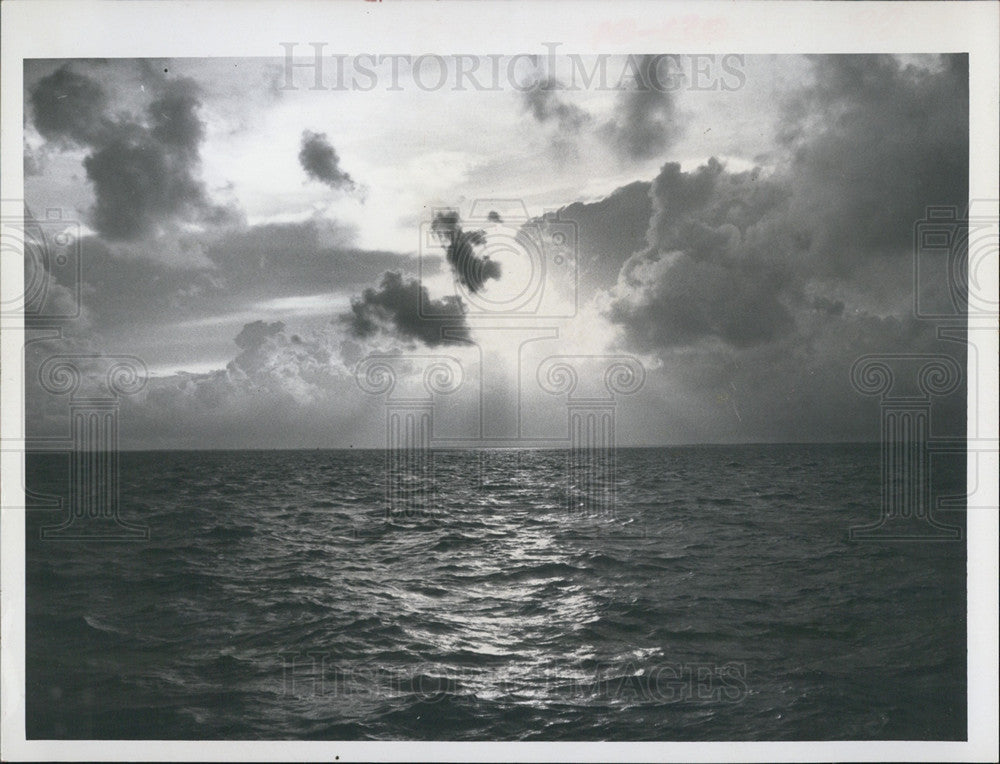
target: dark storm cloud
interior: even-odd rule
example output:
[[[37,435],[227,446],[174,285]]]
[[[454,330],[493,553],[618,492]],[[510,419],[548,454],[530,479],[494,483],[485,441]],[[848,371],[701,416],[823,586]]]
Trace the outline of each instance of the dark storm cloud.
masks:
[[[816,266],[841,274],[865,259],[896,255],[911,248],[914,223],[925,216],[927,205],[966,205],[969,155],[968,132],[968,57],[964,53],[940,57],[937,71],[902,65],[892,56],[821,56],[810,59],[816,83],[798,94],[788,105],[781,136],[793,156],[787,179],[794,197],[790,212],[810,238],[808,250]]]
[[[204,137],[204,125],[199,116],[198,84],[187,78],[170,80],[145,74],[154,95],[141,117],[109,116],[110,105],[102,87],[95,79],[75,73],[65,66],[39,81],[31,95],[35,126],[47,140],[76,143],[91,150],[83,162],[88,179],[92,182],[96,199],[92,214],[92,226],[110,241],[133,241],[162,232],[163,228],[179,220],[220,224],[232,218],[232,210],[212,203],[198,174],[200,167],[199,147]]]
[[[610,320],[628,327],[630,340],[638,347],[648,350],[692,343],[706,337],[716,337],[738,348],[771,340],[791,328],[792,319],[781,299],[781,276],[774,278],[758,266],[731,266],[721,262],[699,261],[681,253],[666,257],[650,252],[630,260],[622,271],[626,280],[641,289],[641,297],[615,302],[608,314]]]
[[[665,164],[650,190],[653,206],[646,245],[624,264],[606,314],[640,347],[649,350],[682,346],[713,338],[737,348],[770,342],[794,331],[797,320],[817,309],[834,321],[854,302],[854,310],[891,313],[909,305],[913,227],[930,204],[966,205],[967,99],[964,56],[942,58],[940,69],[904,67],[892,56],[813,58],[815,81],[787,103],[782,139],[789,153],[773,172],[730,173],[716,159],[692,172],[682,172],[678,164]]]
[[[586,299],[594,289],[609,289],[614,285],[623,264],[630,255],[644,247],[652,209],[650,197],[650,183],[639,181],[617,189],[605,198],[595,202],[577,202],[557,210],[556,219],[574,223],[577,227],[579,275],[581,287],[585,290],[583,295]],[[532,222],[544,227],[547,221],[544,217]]]
[[[404,279],[399,272],[389,271],[384,274],[379,289],[366,288],[360,297],[352,299],[351,312],[342,317],[356,337],[366,338],[383,333],[411,342],[418,341],[430,346],[469,342],[469,333],[462,301],[456,296],[446,296],[439,300],[430,299],[426,288],[417,279]],[[443,336],[443,327],[448,327],[448,336]]]
[[[667,428],[651,437],[678,438],[691,442],[720,441],[742,442],[753,441],[868,441],[879,439],[879,402],[877,397],[859,395],[849,382],[851,366],[859,356],[869,353],[907,352],[950,355],[964,367],[964,345],[938,341],[934,327],[908,317],[883,317],[866,314],[846,314],[834,320],[818,311],[800,315],[796,330],[773,341],[736,350],[726,347],[675,348],[662,352],[663,373],[647,377],[654,399],[674,401],[662,411]],[[965,431],[965,402],[964,389],[954,395],[934,399],[934,429],[961,437]],[[622,423],[622,432],[647,427],[645,422]]]
[[[162,87],[160,96],[149,105],[148,110],[151,136],[165,146],[176,147],[177,150],[193,155],[196,160],[199,146],[204,137],[204,124],[197,114],[200,104],[197,97],[198,87],[194,81],[189,79],[167,81]]]
[[[307,131],[303,131],[299,156],[300,164],[309,177],[325,184],[334,189],[354,189],[355,185],[350,175],[341,169],[339,157],[334,148],[330,143],[326,134]]]
[[[107,239],[133,241],[157,232],[158,224],[175,217],[190,218],[207,205],[203,185],[191,174],[186,153],[174,152],[152,139],[150,134],[138,126],[124,126],[115,131],[114,136],[83,161],[87,175],[94,185],[96,201],[92,214],[94,227]]]
[[[668,59],[662,56],[647,55],[638,57],[630,55],[627,60],[623,79],[635,80],[631,86],[620,94],[616,108],[616,116],[604,125],[601,132],[619,154],[629,159],[642,160],[662,154],[680,135],[682,128],[676,109],[672,93],[665,89],[659,71]]]
[[[88,77],[73,72],[67,64],[38,81],[30,97],[36,130],[47,140],[60,142],[71,141],[86,146],[94,141],[106,126],[104,122],[108,106],[107,95],[100,83]]]
[[[948,56],[923,68],[902,66],[894,57],[837,56],[813,58],[814,81],[785,105],[781,147],[767,170],[733,173],[714,160],[688,173],[675,164],[665,164],[649,191],[653,209],[645,242],[625,263],[604,307],[606,317],[621,327],[626,346],[655,354],[662,361],[667,380],[660,394],[675,396],[680,407],[695,414],[671,420],[693,440],[865,440],[878,438],[878,401],[858,395],[848,382],[851,365],[862,354],[908,352],[946,355],[964,363],[964,345],[939,340],[934,324],[912,317],[913,227],[929,204],[955,205],[961,212],[966,203],[968,134],[965,56]],[[934,404],[942,429],[964,431],[965,387]]]
[[[436,213],[430,228],[444,249],[447,261],[458,281],[472,292],[478,292],[484,287],[487,280],[501,278],[501,265],[486,255],[481,255],[475,250],[486,243],[486,233],[482,230],[463,230],[458,211],[450,210]],[[491,217],[491,222],[499,222],[499,215],[494,221]]]
[[[693,173],[683,173],[677,163],[666,164],[650,190],[654,210],[647,235],[650,245],[625,261],[607,317],[625,328],[630,342],[644,350],[672,347],[714,337],[738,348],[772,340],[792,328],[792,319],[781,292],[792,282],[787,266],[773,251],[756,245],[752,231],[784,199],[781,194],[749,173],[730,174],[714,159]]]

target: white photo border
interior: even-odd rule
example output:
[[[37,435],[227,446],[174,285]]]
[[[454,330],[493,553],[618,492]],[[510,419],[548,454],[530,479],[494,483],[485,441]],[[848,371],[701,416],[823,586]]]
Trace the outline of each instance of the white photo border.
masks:
[[[998,93],[1000,4],[988,2],[693,2],[528,0],[469,2],[403,2],[364,0],[271,3],[236,0],[169,1],[5,0],[2,5],[2,199],[23,199],[23,60],[27,58],[283,57],[281,42],[326,42],[327,49],[350,54],[375,50],[405,53],[544,53],[546,43],[561,42],[560,52],[769,53],[969,53],[970,105],[970,199],[996,199],[998,184]],[[861,742],[550,743],[103,741],[25,740],[24,691],[25,521],[21,472],[20,455],[3,450],[0,467],[2,598],[1,735],[3,760],[325,760],[443,761],[546,760],[824,761],[829,760],[992,761],[997,752],[997,651],[998,511],[968,514],[968,742],[865,741]],[[2,388],[1,438],[10,443],[21,438],[23,324],[6,323],[0,336]],[[969,412],[970,426],[997,433],[997,365],[988,363],[980,370],[981,388],[995,393]],[[997,454],[993,452],[970,504],[997,509]],[[998,357],[997,332],[969,333],[980,359]],[[0,278],[21,284],[24,264],[16,258],[2,260]],[[985,284],[997,285],[997,262],[987,265]]]

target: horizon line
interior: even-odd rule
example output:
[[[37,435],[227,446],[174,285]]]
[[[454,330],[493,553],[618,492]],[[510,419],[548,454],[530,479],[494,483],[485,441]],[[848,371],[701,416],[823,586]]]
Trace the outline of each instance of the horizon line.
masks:
[[[879,440],[844,440],[840,441],[762,441],[700,442],[664,444],[619,445],[614,450],[641,450],[704,447],[764,446],[802,446],[855,445],[871,446],[881,444]],[[285,451],[291,452],[314,451],[387,451],[387,446],[350,446],[243,447],[207,447],[119,448],[117,453],[188,452],[262,452]],[[425,449],[429,451],[480,451],[501,450],[572,451],[572,446],[532,445],[490,445],[456,446],[433,446]],[[26,454],[111,453],[105,450],[86,450],[80,451],[70,448],[35,448],[23,450]],[[591,447],[583,450],[601,450],[602,447]]]

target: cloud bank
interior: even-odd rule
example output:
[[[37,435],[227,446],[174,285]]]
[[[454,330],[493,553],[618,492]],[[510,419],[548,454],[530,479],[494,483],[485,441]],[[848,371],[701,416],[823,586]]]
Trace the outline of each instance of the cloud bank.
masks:
[[[859,397],[849,384],[850,363],[864,353],[945,353],[962,360],[965,347],[937,339],[934,324],[912,317],[912,230],[929,205],[966,206],[968,151],[967,56],[955,54],[908,64],[895,57],[823,56],[783,63],[804,84],[751,117],[775,121],[776,140],[767,153],[712,159],[691,149],[675,95],[640,86],[653,63],[649,57],[634,60],[635,86],[618,94],[613,115],[589,114],[553,87],[524,93],[520,120],[539,133],[583,140],[618,174],[631,162],[662,156],[659,172],[627,184],[600,201],[563,205],[558,218],[578,223],[581,317],[560,327],[560,343],[641,355],[650,373],[633,407],[622,407],[622,442],[877,439],[878,401]],[[415,278],[415,256],[357,247],[351,227],[312,216],[304,206],[255,225],[230,225],[232,210],[210,199],[200,174],[206,131],[201,104],[216,106],[194,81],[145,72],[145,92],[130,97],[73,63],[39,78],[29,95],[33,123],[44,143],[25,152],[39,182],[82,158],[82,169],[95,194],[89,222],[97,234],[83,240],[85,312],[68,347],[100,352],[102,331],[136,355],[174,341],[181,350],[203,343],[222,346],[216,371],[155,379],[142,400],[128,403],[128,431],[179,445],[297,444],[345,445],[379,406],[355,390],[352,366],[370,352],[404,353],[425,346],[457,354],[476,337],[459,296],[441,297]],[[431,228],[455,281],[470,293],[486,290],[505,273],[489,255],[489,238],[450,210],[435,216]],[[301,192],[302,175],[339,191],[354,187],[328,137],[294,127],[287,158],[291,192]],[[166,236],[201,255],[197,264],[154,261]],[[585,192],[540,170],[536,189],[564,188],[562,200]],[[964,390],[942,403],[952,425],[964,424]],[[272,306],[310,303],[310,327]],[[52,299],[70,299],[69,284],[53,284]],[[55,405],[29,393],[32,407]],[[149,325],[148,345],[135,338]],[[443,198],[464,200],[465,188]]]

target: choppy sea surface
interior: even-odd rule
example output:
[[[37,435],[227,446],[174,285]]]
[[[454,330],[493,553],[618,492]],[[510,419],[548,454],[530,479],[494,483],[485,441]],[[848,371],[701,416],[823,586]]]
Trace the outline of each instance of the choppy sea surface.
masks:
[[[121,518],[148,529],[148,541],[43,540],[39,529],[60,524],[68,513],[32,500],[27,513],[26,709],[28,738],[214,739],[691,740],[966,739],[966,554],[964,541],[851,541],[848,530],[879,518],[880,475],[878,445],[753,445],[618,450],[615,503],[587,512],[573,496],[575,477],[564,452],[521,450],[435,452],[432,500],[409,512],[386,505],[381,451],[143,452],[121,454]],[[57,455],[32,455],[26,464],[27,485],[34,494],[66,496],[68,459]],[[960,491],[962,468],[958,462],[943,482]],[[964,526],[961,512],[946,519]]]

